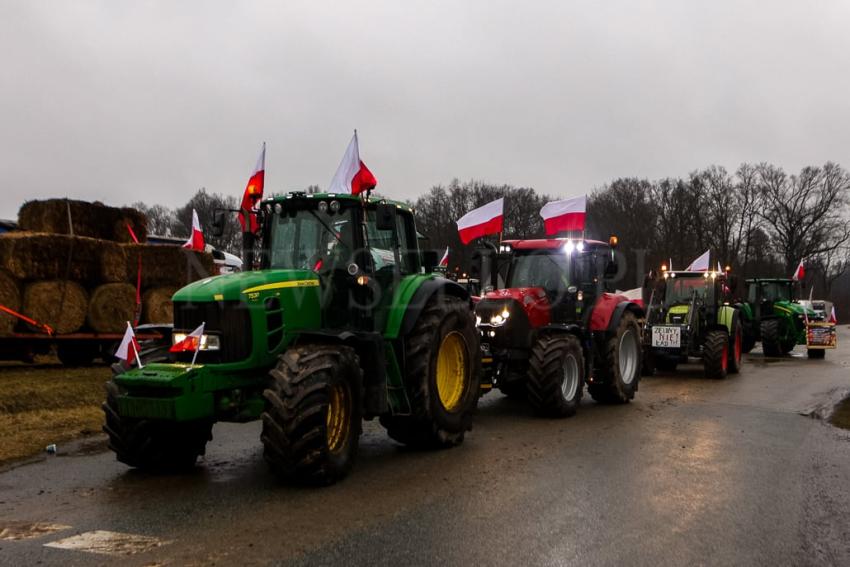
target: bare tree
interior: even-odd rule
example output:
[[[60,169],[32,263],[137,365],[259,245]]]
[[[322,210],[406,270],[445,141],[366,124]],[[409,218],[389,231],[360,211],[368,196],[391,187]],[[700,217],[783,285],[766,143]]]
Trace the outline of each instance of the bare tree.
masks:
[[[764,221],[774,249],[784,263],[786,272],[790,273],[801,259],[831,254],[850,241],[850,229],[847,222],[847,209],[850,202],[850,177],[846,171],[836,164],[829,162],[821,167],[804,167],[798,175],[789,176],[780,168],[766,164],[759,164],[758,169],[760,192],[763,199],[763,207],[759,213]]]
[[[130,207],[134,208],[145,214],[147,218],[147,225],[148,233],[152,235],[163,236],[171,236],[171,231],[175,222],[175,216],[174,211],[164,206],[158,204],[149,206],[141,202],[137,202],[130,205]]]
[[[238,203],[236,197],[231,195],[226,196],[216,193],[208,193],[205,188],[201,188],[186,204],[175,211],[175,222],[172,229],[172,235],[182,237],[188,237],[191,227],[193,209],[197,211],[206,242],[217,248],[236,254],[241,254],[241,228],[235,213],[227,214],[224,230],[222,236],[213,236],[211,231],[214,212],[218,209],[238,209]]]

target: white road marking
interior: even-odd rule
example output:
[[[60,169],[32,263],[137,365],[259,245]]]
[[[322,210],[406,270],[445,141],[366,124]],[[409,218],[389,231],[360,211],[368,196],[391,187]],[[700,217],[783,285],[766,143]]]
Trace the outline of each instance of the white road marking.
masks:
[[[79,551],[107,555],[131,555],[148,551],[173,542],[153,537],[100,530],[95,530],[45,544],[46,547]]]
[[[11,521],[7,522],[0,522],[0,540],[6,540],[11,541],[32,539],[71,528],[71,526],[44,522],[28,522]]]

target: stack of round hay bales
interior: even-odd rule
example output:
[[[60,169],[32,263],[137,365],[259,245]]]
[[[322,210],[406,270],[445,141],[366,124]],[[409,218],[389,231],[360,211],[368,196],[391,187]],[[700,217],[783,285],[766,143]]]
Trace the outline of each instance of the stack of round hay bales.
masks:
[[[135,209],[109,207],[99,203],[55,199],[24,203],[19,212],[19,231],[6,233],[0,236],[0,304],[50,326],[59,334],[79,332],[121,333],[136,314],[138,266],[141,258],[142,323],[172,323],[171,297],[178,288],[215,273],[211,254],[195,252],[175,246],[139,244],[132,243],[131,229],[141,243],[147,239],[146,216]],[[33,330],[18,319],[0,310],[0,336],[18,330]]]

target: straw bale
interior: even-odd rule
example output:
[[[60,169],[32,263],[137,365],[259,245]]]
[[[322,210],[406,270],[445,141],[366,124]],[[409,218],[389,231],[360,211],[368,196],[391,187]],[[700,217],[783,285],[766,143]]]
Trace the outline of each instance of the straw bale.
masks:
[[[136,291],[133,285],[125,283],[109,283],[96,287],[91,295],[86,319],[89,329],[99,333],[118,333],[124,330],[128,321],[133,321],[136,307]]]
[[[64,280],[34,282],[26,285],[24,289],[22,311],[26,315],[40,323],[49,325],[59,334],[73,333],[79,330],[85,322],[88,304],[88,295],[82,286],[75,282]]]
[[[6,271],[0,270],[0,304],[15,311],[19,311],[21,298],[19,282],[10,274]],[[18,320],[17,318],[4,312],[0,311],[0,336],[8,334],[12,332]]]
[[[176,287],[164,286],[166,287],[156,287],[148,289],[143,295],[142,300],[142,322],[152,324],[166,324],[173,323],[173,310],[172,297],[177,290]]]
[[[132,228],[140,242],[145,242],[147,235],[147,217],[137,209],[109,207],[99,202],[90,202],[62,199],[50,199],[39,201],[31,201],[24,203],[19,211],[19,226],[23,230],[56,234],[71,234],[69,227],[68,211],[70,207],[71,221],[74,235],[121,242],[133,242],[126,225]]]

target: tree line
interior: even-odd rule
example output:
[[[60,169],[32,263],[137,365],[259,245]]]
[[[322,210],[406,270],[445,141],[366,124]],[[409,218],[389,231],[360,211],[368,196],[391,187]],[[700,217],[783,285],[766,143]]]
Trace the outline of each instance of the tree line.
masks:
[[[768,163],[743,164],[732,172],[716,164],[691,173],[686,177],[657,179],[621,178],[589,191],[586,237],[605,240],[611,235],[618,235],[625,270],[618,285],[622,290],[639,286],[646,272],[672,260],[673,268],[682,269],[707,249],[712,250],[712,261],[729,267],[742,278],[757,276],[790,277],[800,260],[806,259],[807,283],[815,286],[815,293],[850,307],[850,173],[835,163],[828,162],[821,166],[806,166],[795,174]],[[464,246],[460,241],[455,222],[467,212],[500,197],[505,197],[504,239],[536,238],[545,236],[539,208],[554,198],[530,188],[473,180],[462,182],[456,179],[447,184],[434,185],[414,202],[418,229],[427,239],[431,248],[440,252],[450,248],[449,270],[469,273],[475,244]],[[207,242],[218,248],[240,255],[241,236],[236,214],[229,215],[223,235],[215,238],[210,231],[215,208],[237,209],[237,195],[222,195],[201,189],[183,206],[173,210],[160,205],[132,204],[148,215],[150,234],[182,238],[189,237],[192,208],[197,211]],[[315,184],[305,189],[312,194],[321,190]],[[493,244],[499,237],[487,237]]]

